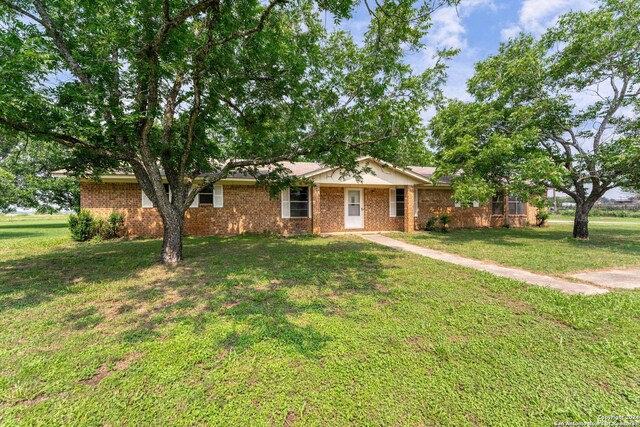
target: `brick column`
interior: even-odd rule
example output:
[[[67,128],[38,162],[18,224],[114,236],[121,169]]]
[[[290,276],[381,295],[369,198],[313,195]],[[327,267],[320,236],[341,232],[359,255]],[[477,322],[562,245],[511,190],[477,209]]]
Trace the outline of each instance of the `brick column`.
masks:
[[[403,187],[405,195],[404,200],[405,204],[404,217],[404,232],[413,233],[415,228],[414,205],[414,199],[415,195],[414,192],[415,190],[413,185]]]
[[[321,231],[320,228],[321,211],[320,210],[320,189],[317,185],[312,188],[312,201],[311,205],[312,215],[312,234],[320,234]]]
[[[507,223],[511,225],[511,219],[509,215],[509,195],[507,191],[504,191],[503,200],[503,216],[504,220],[503,224]]]

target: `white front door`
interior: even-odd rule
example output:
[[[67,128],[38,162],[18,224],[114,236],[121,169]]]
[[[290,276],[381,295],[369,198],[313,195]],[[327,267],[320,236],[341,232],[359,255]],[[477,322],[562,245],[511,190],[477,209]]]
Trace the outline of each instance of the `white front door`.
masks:
[[[363,193],[362,189],[345,188],[345,229],[364,229],[364,214]]]

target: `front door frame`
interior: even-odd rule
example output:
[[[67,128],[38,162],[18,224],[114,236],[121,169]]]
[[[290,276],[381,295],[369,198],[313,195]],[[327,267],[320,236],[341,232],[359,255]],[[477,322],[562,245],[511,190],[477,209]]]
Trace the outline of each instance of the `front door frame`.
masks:
[[[364,193],[363,188],[359,188],[347,187],[344,191],[344,230],[351,229],[364,229],[364,218],[365,212],[364,205]],[[357,226],[349,226],[348,221],[349,216],[348,215],[348,197],[349,191],[359,191],[360,195],[360,213],[361,211],[360,220],[360,224]]]

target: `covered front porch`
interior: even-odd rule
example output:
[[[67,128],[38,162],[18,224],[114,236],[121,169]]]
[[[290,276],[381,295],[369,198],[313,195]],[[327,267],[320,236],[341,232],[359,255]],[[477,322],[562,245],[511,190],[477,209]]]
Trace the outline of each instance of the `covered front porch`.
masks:
[[[327,233],[396,231],[413,232],[415,228],[415,218],[417,214],[417,206],[415,197],[418,186],[429,184],[428,178],[411,171],[399,168],[369,158],[361,160],[364,172],[357,177],[345,175],[339,170],[328,168],[314,171],[304,176],[313,180],[311,211],[313,234]]]
[[[414,195],[415,189],[414,185],[396,186],[354,186],[347,184],[340,186],[321,184],[315,186],[312,191],[312,230],[314,234],[344,232],[402,231],[411,233],[415,227]]]

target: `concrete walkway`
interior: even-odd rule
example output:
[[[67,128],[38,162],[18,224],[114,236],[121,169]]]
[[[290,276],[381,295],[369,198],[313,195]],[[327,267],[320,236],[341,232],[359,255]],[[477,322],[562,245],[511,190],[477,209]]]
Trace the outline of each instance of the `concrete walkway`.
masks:
[[[594,295],[607,293],[608,290],[584,283],[571,282],[566,280],[561,279],[538,274],[516,268],[506,267],[438,251],[410,244],[379,234],[371,234],[369,235],[360,235],[364,239],[376,243],[397,249],[411,252],[434,259],[472,268],[491,273],[497,276],[509,278],[535,285],[556,289],[568,294]]]
[[[571,275],[570,277],[582,280],[586,280],[604,286],[623,289],[640,289],[640,269],[615,269],[613,270],[605,270],[588,272]]]

